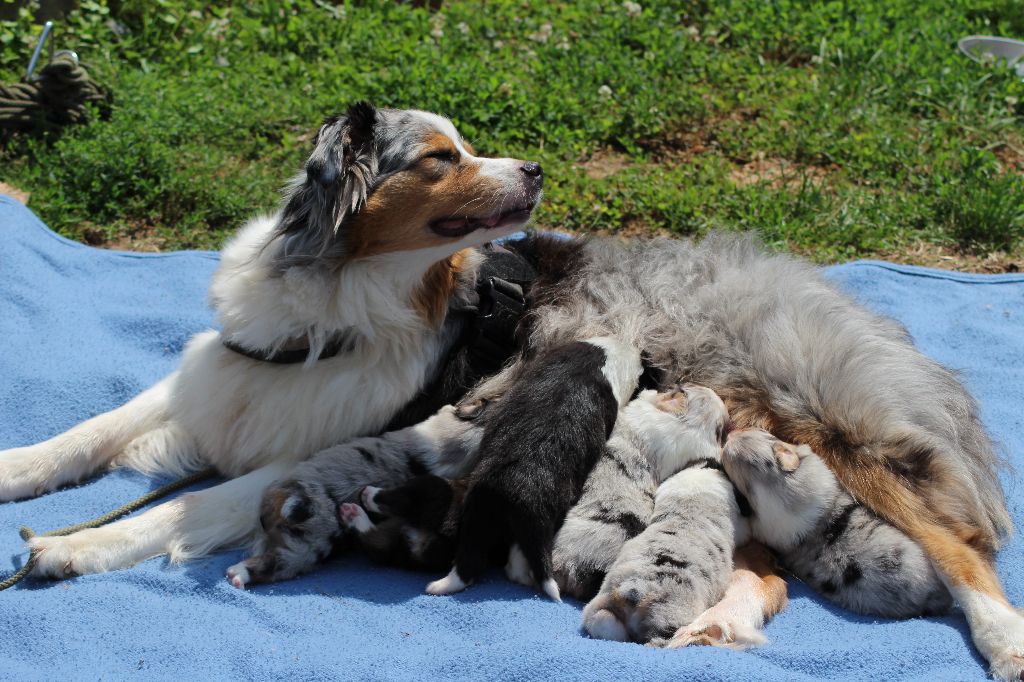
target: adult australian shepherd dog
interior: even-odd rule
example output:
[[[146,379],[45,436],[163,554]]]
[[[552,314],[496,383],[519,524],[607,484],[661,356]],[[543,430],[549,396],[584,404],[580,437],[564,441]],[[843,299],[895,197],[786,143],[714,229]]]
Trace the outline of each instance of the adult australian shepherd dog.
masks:
[[[278,213],[249,221],[226,246],[209,291],[222,330],[198,333],[187,345],[178,370],[119,409],[101,414],[50,440],[0,453],[0,501],[39,495],[115,464],[153,473],[177,473],[212,464],[231,481],[178,498],[130,519],[63,537],[34,537],[37,575],[57,577],[123,568],[160,553],[179,561],[250,540],[258,530],[261,490],[313,453],[353,437],[379,432],[424,395],[464,335],[448,311],[474,291],[481,245],[524,226],[541,197],[543,173],[537,162],[479,157],[446,118],[424,112],[378,109],[362,103],[323,124],[304,170],[293,180]],[[765,428],[787,442],[805,443],[822,456],[848,491],[922,544],[965,613],[976,645],[1000,679],[1020,679],[1024,670],[1024,618],[1007,602],[993,567],[993,553],[1012,526],[996,474],[997,460],[971,397],[951,373],[916,350],[902,327],[861,308],[826,284],[813,267],[789,256],[764,253],[751,239],[712,235],[699,244],[682,241],[557,240],[531,237],[510,245],[539,271],[527,298],[529,310],[519,329],[521,357],[580,339],[610,335],[642,349],[669,382],[683,379],[712,388],[725,400],[736,426]],[[473,395],[502,394],[512,370],[470,388]],[[297,354],[306,361],[286,365],[264,360]]]

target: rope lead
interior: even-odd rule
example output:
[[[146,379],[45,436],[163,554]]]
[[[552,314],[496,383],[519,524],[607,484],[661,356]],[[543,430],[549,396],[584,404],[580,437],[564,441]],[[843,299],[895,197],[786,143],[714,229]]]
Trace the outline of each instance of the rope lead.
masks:
[[[45,130],[69,124],[82,123],[87,120],[87,104],[94,103],[99,105],[103,116],[109,113],[110,94],[107,90],[92,80],[73,52],[61,51],[34,78],[10,85],[0,85],[0,132]]]
[[[172,482],[143,495],[128,503],[94,519],[44,533],[43,537],[66,536],[81,530],[100,527],[135,511],[176,491],[212,477],[218,472],[213,468],[208,468]],[[32,551],[22,568],[0,583],[0,592],[20,583],[32,570],[37,560],[37,551]],[[20,536],[26,541],[38,535],[30,528],[26,526],[20,529]]]

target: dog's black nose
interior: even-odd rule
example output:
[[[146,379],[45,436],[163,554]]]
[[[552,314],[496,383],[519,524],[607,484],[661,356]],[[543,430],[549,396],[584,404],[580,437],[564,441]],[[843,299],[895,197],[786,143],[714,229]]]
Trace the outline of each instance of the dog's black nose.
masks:
[[[521,170],[529,176],[538,177],[542,176],[543,172],[540,164],[536,162],[526,162],[521,166]]]

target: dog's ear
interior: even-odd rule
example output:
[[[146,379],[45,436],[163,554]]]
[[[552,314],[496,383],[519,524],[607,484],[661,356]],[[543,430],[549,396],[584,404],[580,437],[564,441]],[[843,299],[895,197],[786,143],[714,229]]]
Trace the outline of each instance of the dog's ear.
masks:
[[[378,112],[371,104],[360,102],[350,107],[346,115],[328,118],[320,128],[314,141],[314,149],[306,162],[304,171],[294,179],[286,194],[286,201],[277,230],[283,241],[280,259],[282,265],[306,264],[322,258],[339,260],[344,254],[344,225],[347,219],[362,209],[377,173],[378,161],[374,135]]]
[[[796,449],[786,443],[780,442],[775,443],[773,447],[774,453],[783,471],[789,473],[797,470],[800,465],[800,457]]]

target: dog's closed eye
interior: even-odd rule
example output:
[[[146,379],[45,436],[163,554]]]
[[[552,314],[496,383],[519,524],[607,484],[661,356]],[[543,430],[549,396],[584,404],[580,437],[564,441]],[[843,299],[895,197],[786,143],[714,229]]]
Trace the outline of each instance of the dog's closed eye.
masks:
[[[459,160],[456,154],[453,150],[447,149],[440,149],[429,152],[422,157],[424,159],[432,159],[442,161],[448,163],[455,163]]]

